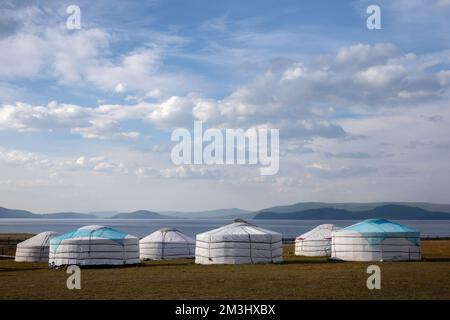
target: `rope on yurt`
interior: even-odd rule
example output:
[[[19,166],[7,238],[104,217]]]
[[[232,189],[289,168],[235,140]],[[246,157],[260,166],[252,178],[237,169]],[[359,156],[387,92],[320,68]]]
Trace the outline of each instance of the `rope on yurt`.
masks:
[[[250,254],[250,258],[252,265],[254,262],[253,263],[252,249],[252,243],[251,236],[249,232],[243,228],[241,229],[248,234],[249,240]]]
[[[331,253],[331,257],[336,257],[335,250],[335,242],[333,242],[333,238],[332,236],[331,247],[331,251],[330,249]]]
[[[165,231],[161,231],[162,235],[162,246],[161,255],[161,259],[165,259],[165,238],[167,231],[163,230]]]
[[[270,248],[270,262],[273,263],[273,259],[272,248],[273,239],[273,235],[271,233]]]
[[[88,241],[88,255],[90,259],[91,253],[91,241],[92,233],[97,230],[94,229],[90,231]]]
[[[43,254],[43,250],[45,242],[45,240],[47,236],[43,238],[45,239],[44,240],[40,245],[39,251],[39,255],[38,259],[41,260]]]
[[[125,252],[126,254],[125,245],[125,237],[122,242],[122,260],[123,264],[126,264],[126,260],[127,260],[126,256]]]
[[[48,240],[50,236],[50,234],[46,234],[46,235],[44,239],[43,243],[41,243],[40,250],[39,260],[41,260],[43,257],[43,255],[45,251],[45,245]]]
[[[211,234],[209,237],[208,248],[208,259],[209,261],[213,261],[211,257],[211,240],[212,242],[211,238]]]

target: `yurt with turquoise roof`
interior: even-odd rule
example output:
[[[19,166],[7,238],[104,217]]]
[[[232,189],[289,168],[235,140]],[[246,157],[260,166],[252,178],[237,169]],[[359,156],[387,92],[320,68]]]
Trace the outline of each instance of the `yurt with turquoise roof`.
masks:
[[[18,244],[17,245],[15,257],[15,262],[48,262],[49,258],[49,245],[50,239],[59,235],[58,233],[51,231],[46,231],[38,234]]]
[[[384,219],[369,219],[334,232],[332,236],[332,259],[348,261],[396,261],[421,260],[420,247],[420,234],[417,230],[398,223],[389,221]]]
[[[94,225],[88,225],[80,228],[50,240],[49,263],[50,267],[56,267],[68,265],[90,266],[91,265],[129,265],[139,263],[139,242],[138,238],[121,231],[109,227]]]
[[[283,261],[282,254],[282,234],[256,226],[241,219],[237,219],[232,223],[216,229],[196,235],[195,263],[200,264],[245,264],[268,263],[278,263]]]
[[[139,244],[140,250],[140,260],[160,260],[184,258],[194,258],[195,252],[195,240],[176,229],[172,228],[161,228],[140,240]]]

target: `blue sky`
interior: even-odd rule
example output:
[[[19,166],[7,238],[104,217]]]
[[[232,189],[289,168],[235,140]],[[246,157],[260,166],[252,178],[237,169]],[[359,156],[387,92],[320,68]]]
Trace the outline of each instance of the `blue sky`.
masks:
[[[65,210],[199,210],[229,207],[256,209],[278,204],[302,201],[373,201],[390,200],[448,202],[446,190],[449,186],[448,157],[450,152],[448,96],[450,83],[450,4],[449,0],[345,1],[166,1],[3,1],[0,8],[0,205],[42,212]],[[175,166],[170,160],[170,132],[177,127],[192,128],[194,120],[202,120],[210,127],[246,129],[263,126],[280,129],[280,174],[262,178],[252,166]],[[372,3],[381,7],[382,30],[368,30],[366,9]],[[77,4],[81,10],[81,30],[66,30],[67,6]]]

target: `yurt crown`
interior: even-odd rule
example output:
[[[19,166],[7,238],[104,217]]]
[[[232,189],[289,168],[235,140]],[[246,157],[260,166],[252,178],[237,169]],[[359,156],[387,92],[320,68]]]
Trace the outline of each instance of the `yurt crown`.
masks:
[[[165,227],[167,228],[162,228],[158,230],[161,232],[165,232],[174,231],[178,231],[177,229],[169,227]]]
[[[251,226],[255,226],[256,225],[252,224],[241,218],[237,218],[233,220],[233,223],[236,224],[243,224]]]

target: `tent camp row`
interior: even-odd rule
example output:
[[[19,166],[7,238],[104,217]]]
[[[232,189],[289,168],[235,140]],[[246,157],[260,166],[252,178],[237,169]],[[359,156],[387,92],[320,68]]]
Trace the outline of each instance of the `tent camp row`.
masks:
[[[143,260],[157,260],[181,258],[194,258],[197,264],[232,264],[279,263],[283,261],[282,234],[259,227],[238,218],[233,223],[197,235],[195,240],[173,228],[164,228],[156,231],[140,240],[136,237],[109,227],[95,225],[85,226],[62,235],[51,232],[43,232],[19,244],[16,253],[16,261],[40,262],[47,261],[51,267],[70,265],[127,265],[136,264]],[[409,260],[420,260],[420,232],[400,224],[381,219],[370,219],[342,229],[330,224],[321,225],[295,239],[295,254],[307,256],[331,256],[332,259],[350,261]]]

